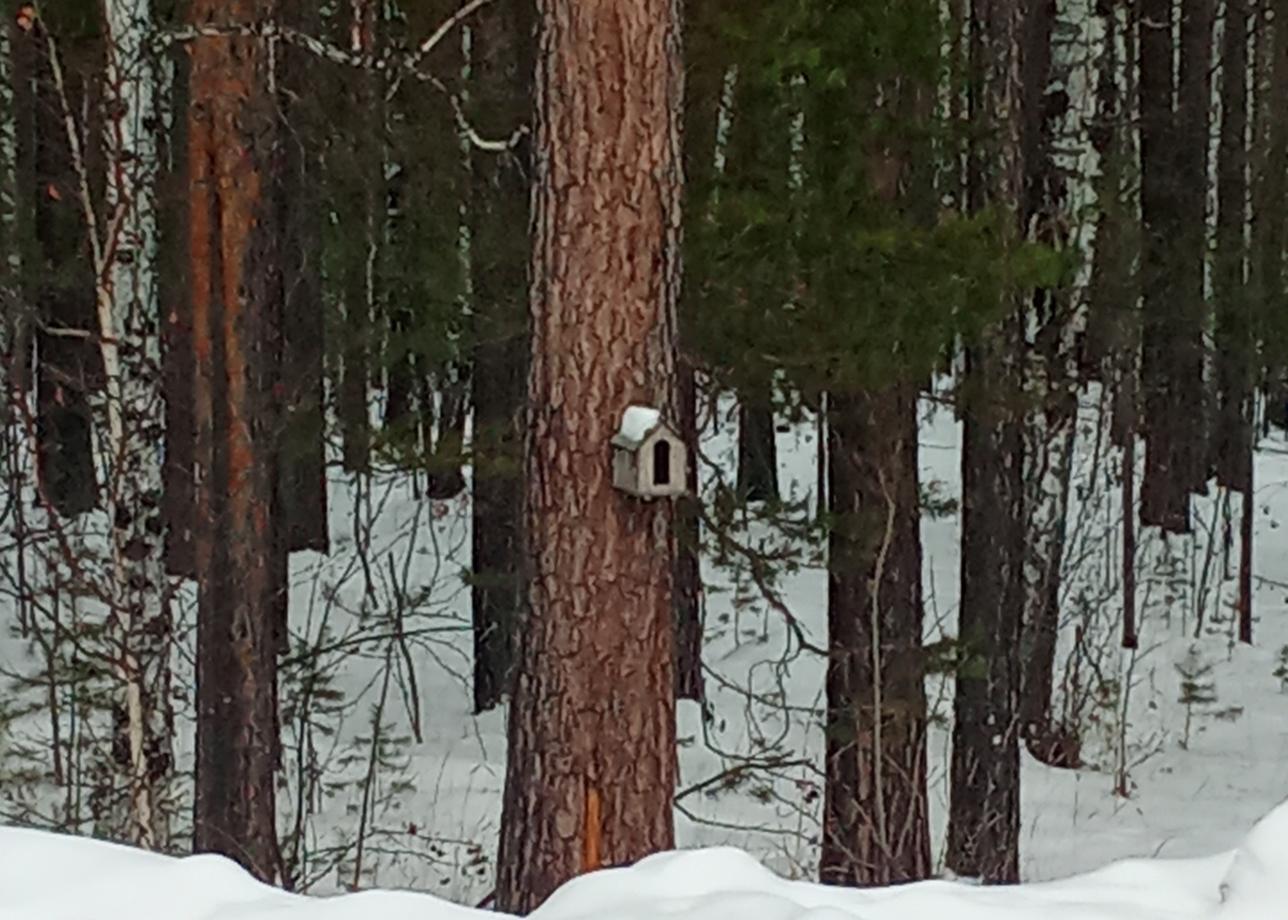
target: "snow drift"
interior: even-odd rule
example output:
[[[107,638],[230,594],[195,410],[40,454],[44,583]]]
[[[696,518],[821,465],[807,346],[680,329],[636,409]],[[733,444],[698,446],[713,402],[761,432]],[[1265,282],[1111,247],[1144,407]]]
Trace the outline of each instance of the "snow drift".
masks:
[[[605,870],[576,879],[559,890],[532,916],[538,920],[914,920],[941,917],[968,920],[1281,920],[1288,917],[1288,807],[1285,803],[1259,823],[1235,852],[1198,860],[1133,859],[1062,881],[993,888],[937,881],[886,889],[841,889],[781,879],[742,851],[726,848],[671,852],[650,857],[629,868]],[[326,898],[288,894],[256,882],[232,862],[215,856],[171,858],[91,840],[17,828],[0,828],[0,920],[431,920],[493,920],[502,915],[458,906],[428,895],[376,891]]]

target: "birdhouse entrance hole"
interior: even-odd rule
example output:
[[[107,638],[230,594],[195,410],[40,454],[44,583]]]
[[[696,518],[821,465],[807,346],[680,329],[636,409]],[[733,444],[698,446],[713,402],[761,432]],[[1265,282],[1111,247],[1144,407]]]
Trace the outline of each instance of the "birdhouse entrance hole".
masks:
[[[671,445],[669,441],[659,440],[653,446],[653,484],[657,486],[666,486],[671,484],[670,466],[671,462]]]

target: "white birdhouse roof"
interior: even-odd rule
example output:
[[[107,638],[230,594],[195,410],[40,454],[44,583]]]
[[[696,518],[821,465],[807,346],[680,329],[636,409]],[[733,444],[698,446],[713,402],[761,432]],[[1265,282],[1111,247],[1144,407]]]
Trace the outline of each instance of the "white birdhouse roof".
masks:
[[[650,406],[629,406],[624,412],[619,429],[612,439],[612,445],[628,449],[637,449],[659,428],[665,428],[660,411]]]

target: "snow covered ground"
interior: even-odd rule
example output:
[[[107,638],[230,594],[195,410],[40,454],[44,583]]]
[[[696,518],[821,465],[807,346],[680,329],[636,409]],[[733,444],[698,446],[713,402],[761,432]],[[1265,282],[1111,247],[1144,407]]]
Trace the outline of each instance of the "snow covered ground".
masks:
[[[1236,852],[1202,859],[1129,861],[1072,879],[1004,888],[983,888],[948,882],[930,882],[890,889],[850,890],[780,879],[739,849],[721,848],[659,854],[628,868],[606,870],[577,878],[558,891],[532,916],[545,920],[914,920],[939,917],[967,920],[1276,920],[1288,915],[1288,806],[1265,818]],[[215,856],[165,857],[90,840],[27,830],[1,829],[0,844],[0,920],[405,920],[481,920],[498,914],[462,907],[429,895],[374,891],[324,898],[288,894],[254,881],[232,862]]]
[[[1138,562],[1142,644],[1135,654],[1118,649],[1117,458],[1102,435],[1094,400],[1086,400],[1078,443],[1059,666],[1076,661],[1077,680],[1061,688],[1084,730],[1084,770],[1056,770],[1024,757],[1021,863],[1026,887],[1001,892],[931,883],[894,893],[837,891],[784,880],[814,877],[821,794],[823,662],[796,647],[780,611],[766,601],[736,556],[706,558],[708,708],[681,704],[677,836],[681,847],[739,847],[668,856],[573,882],[542,910],[541,917],[735,917],[739,920],[1036,917],[1076,920],[1167,917],[1257,920],[1287,916],[1288,833],[1263,827],[1257,852],[1235,861],[1236,893],[1223,905],[1219,894],[1234,849],[1288,793],[1288,694],[1276,672],[1288,633],[1288,446],[1277,437],[1263,444],[1256,463],[1256,646],[1231,641],[1239,508],[1219,491],[1195,500],[1197,536],[1164,544],[1158,534],[1143,533]],[[323,698],[284,712],[285,776],[282,828],[302,882],[316,893],[375,887],[429,890],[457,904],[477,904],[491,889],[505,754],[503,713],[469,714],[469,596],[458,575],[469,563],[468,501],[419,501],[405,481],[380,481],[363,496],[339,478],[332,493],[333,554],[299,553],[293,560],[292,624],[299,645],[321,648],[320,669],[346,703],[328,714]],[[319,903],[262,889],[230,866],[208,857],[175,861],[85,841],[1,830],[0,920],[249,918],[451,917],[473,912],[422,896],[369,893]],[[928,640],[955,633],[958,521],[950,506],[924,520]],[[774,584],[783,603],[815,642],[825,636],[825,576],[814,545],[792,539],[798,558]],[[938,501],[957,498],[958,429],[947,409],[928,402],[922,433],[923,488]],[[931,680],[931,812],[937,843],[946,820],[950,681]],[[815,480],[815,428],[807,423],[780,432],[780,476],[786,497],[809,502]],[[0,727],[0,757],[43,750],[50,727],[42,706]],[[0,805],[29,823],[58,824],[53,808],[38,810],[40,783],[0,788]],[[724,414],[701,451],[708,464],[732,471],[735,451],[733,416]],[[1213,701],[1188,707],[1180,701],[1180,667],[1202,667]],[[39,651],[30,641],[0,640],[0,665],[12,673],[29,666]],[[786,539],[776,529],[749,519],[739,538],[770,549]],[[393,643],[386,625],[395,606],[405,617],[403,638]],[[190,756],[190,734],[179,738],[181,764]],[[1072,638],[1080,625],[1086,638],[1075,654]]]

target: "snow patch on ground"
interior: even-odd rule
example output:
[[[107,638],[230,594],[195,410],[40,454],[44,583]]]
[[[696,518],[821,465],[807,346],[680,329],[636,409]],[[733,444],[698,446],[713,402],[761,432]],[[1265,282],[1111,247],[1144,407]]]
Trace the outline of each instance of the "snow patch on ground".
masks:
[[[881,889],[846,889],[781,879],[742,850],[724,847],[656,854],[629,868],[604,870],[570,881],[531,916],[540,920],[911,920],[942,917],[957,920],[1277,920],[1288,907],[1288,808],[1286,804],[1258,824],[1236,853],[1191,860],[1132,860],[1062,881],[993,888],[938,881]],[[500,914],[458,906],[426,894],[374,891],[323,898],[289,894],[257,882],[228,860],[213,856],[170,858],[97,841],[23,829],[3,828],[0,833],[0,920],[431,920],[495,920]]]

